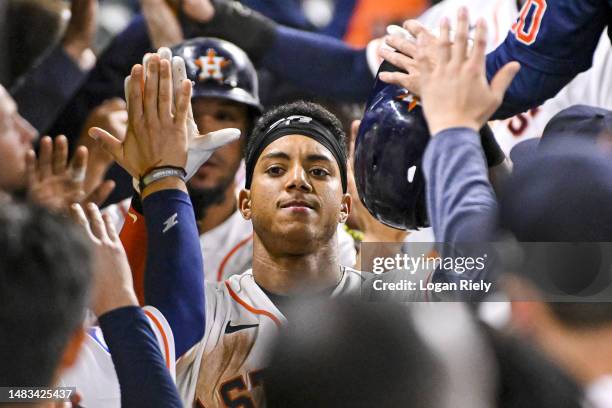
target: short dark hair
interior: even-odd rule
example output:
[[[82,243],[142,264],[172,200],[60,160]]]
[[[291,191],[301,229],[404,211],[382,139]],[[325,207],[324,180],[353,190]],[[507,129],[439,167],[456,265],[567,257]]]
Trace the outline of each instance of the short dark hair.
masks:
[[[280,119],[293,115],[299,115],[308,116],[319,122],[328,129],[344,148],[342,151],[342,158],[346,165],[346,136],[341,123],[334,115],[320,105],[315,103],[300,100],[290,103],[272,108],[261,117],[256,124],[249,138],[246,146],[245,157],[249,157],[252,152],[257,148],[255,141],[260,140],[259,135],[266,132],[270,126]]]
[[[2,253],[0,257],[0,362],[0,386],[50,386],[61,357],[70,338],[83,322],[91,279],[91,249],[83,233],[67,219],[32,204],[2,203],[0,207],[0,246]]]

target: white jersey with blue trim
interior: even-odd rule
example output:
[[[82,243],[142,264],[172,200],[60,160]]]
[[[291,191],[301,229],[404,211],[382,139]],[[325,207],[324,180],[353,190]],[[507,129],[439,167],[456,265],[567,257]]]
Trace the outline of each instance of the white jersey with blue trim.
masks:
[[[208,408],[232,406],[240,402],[245,406],[263,406],[262,370],[267,366],[269,349],[272,343],[287,320],[255,281],[252,271],[249,270],[240,275],[234,275],[223,282],[206,282],[206,314],[205,333],[201,341],[183,355],[177,362],[177,385],[185,406],[204,407]],[[342,278],[330,296],[359,296],[363,278],[362,273],[351,268],[342,267]]]
[[[76,387],[76,391],[81,397],[80,405],[87,408],[121,408],[121,398],[119,384],[112,358],[99,326],[91,326],[87,331],[85,339],[75,365],[63,373],[57,386],[68,387]],[[171,376],[174,380],[176,371],[174,337],[169,325],[162,313],[152,306],[145,306],[143,310],[156,337],[160,350]]]

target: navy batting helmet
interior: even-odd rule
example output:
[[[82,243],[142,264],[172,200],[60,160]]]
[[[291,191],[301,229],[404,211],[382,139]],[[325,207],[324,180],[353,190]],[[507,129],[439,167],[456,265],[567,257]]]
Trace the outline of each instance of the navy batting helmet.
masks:
[[[258,92],[258,81],[257,74],[251,61],[244,51],[232,43],[221,39],[200,37],[183,42],[172,48],[172,54],[181,57],[185,60],[187,78],[194,82],[192,97],[216,97],[246,104],[258,115],[262,113],[262,107],[260,103]]]
[[[381,222],[396,229],[417,229],[429,226],[425,197],[425,181],[422,171],[422,158],[430,138],[428,127],[418,98],[403,88],[380,81],[377,76],[373,91],[370,95],[355,143],[355,159],[354,167],[356,185],[360,199],[371,214]],[[487,125],[481,132],[481,137],[488,162],[490,166],[502,163],[505,157]],[[397,70],[386,61],[378,72]]]

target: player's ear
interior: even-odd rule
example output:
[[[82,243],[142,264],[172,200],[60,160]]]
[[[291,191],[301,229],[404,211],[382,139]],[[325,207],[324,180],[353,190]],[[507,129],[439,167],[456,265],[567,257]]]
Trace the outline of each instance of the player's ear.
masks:
[[[241,189],[238,195],[238,204],[239,210],[245,220],[251,220],[251,207],[250,190],[245,189]]]
[[[340,210],[339,219],[339,223],[345,223],[349,216],[352,208],[352,197],[347,193],[343,195]]]
[[[67,369],[71,367],[75,364],[85,338],[85,330],[80,326],[73,334],[68,341],[60,361],[59,370],[62,371]]]

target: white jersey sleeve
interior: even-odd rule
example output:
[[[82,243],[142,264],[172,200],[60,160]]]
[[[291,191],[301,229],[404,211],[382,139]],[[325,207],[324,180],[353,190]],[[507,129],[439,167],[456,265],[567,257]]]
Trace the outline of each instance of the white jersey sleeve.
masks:
[[[110,216],[113,224],[115,227],[116,231],[120,231],[123,226],[125,219],[129,214],[128,213],[131,203],[131,198],[127,198],[117,203],[112,204],[102,209],[102,213]]]

